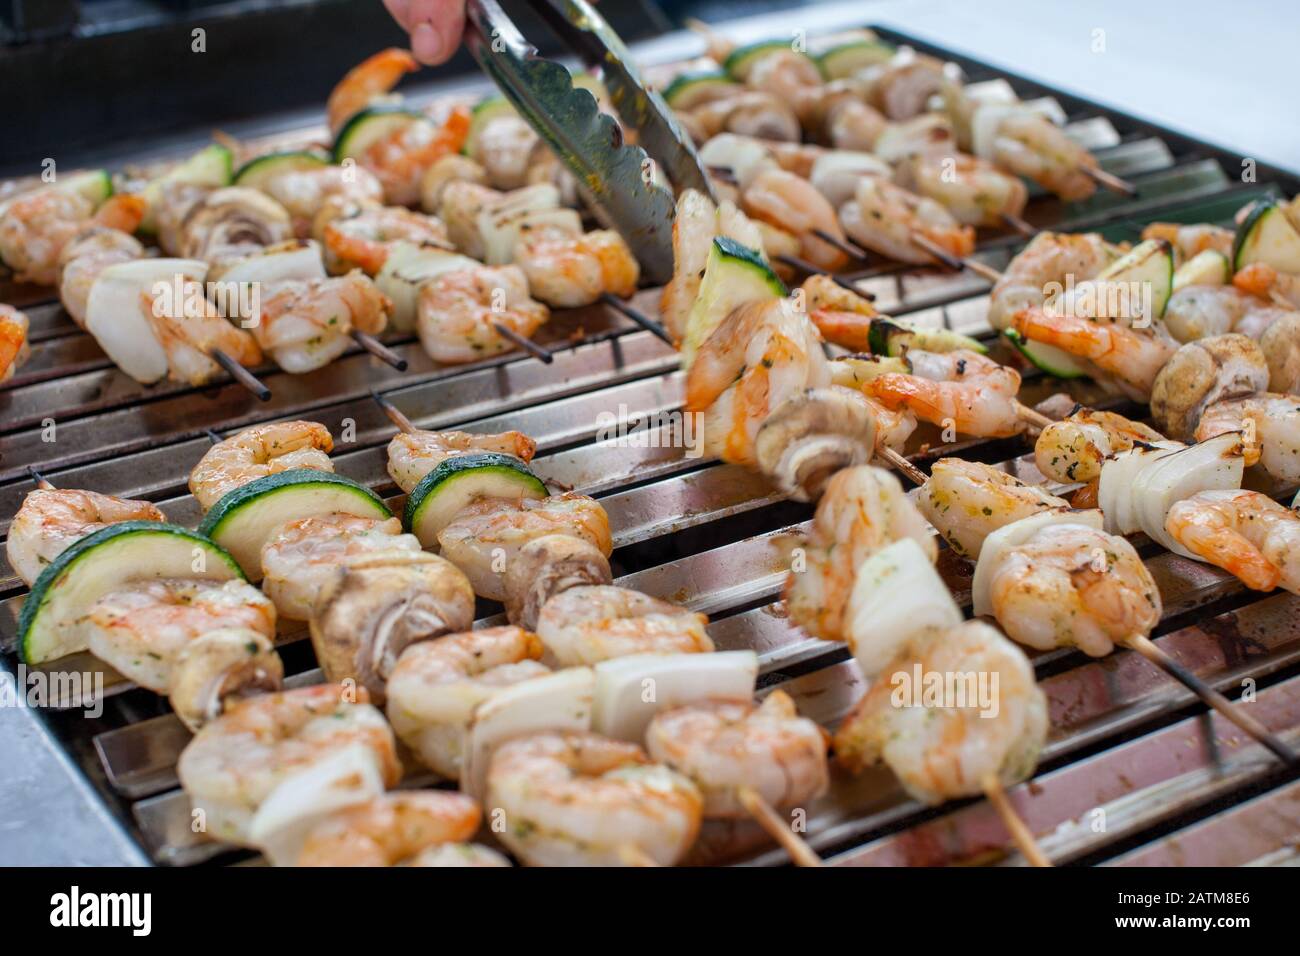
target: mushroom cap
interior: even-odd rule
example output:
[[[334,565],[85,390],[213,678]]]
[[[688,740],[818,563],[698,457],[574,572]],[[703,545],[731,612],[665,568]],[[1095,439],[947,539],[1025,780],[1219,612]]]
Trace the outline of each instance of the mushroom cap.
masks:
[[[222,628],[205,633],[188,644],[177,656],[171,677],[169,699],[179,719],[192,731],[197,732],[204,724],[220,715],[226,699],[232,696],[264,693],[279,690],[283,682],[283,665],[271,639],[261,632],[245,628]]]
[[[819,498],[826,481],[836,472],[849,466],[870,463],[875,450],[877,423],[869,404],[861,394],[840,386],[810,389],[788,399],[775,409],[758,431],[755,442],[758,467],[794,500],[813,501]]]
[[[383,704],[387,680],[403,650],[411,644],[470,629],[474,619],[475,595],[468,579],[460,569],[443,558],[423,552],[380,552],[349,563],[325,586],[316,614],[309,623],[314,652],[328,680],[336,682],[351,678],[364,687],[378,706]]]
[[[1153,416],[1163,434],[1180,441],[1191,441],[1202,411],[1211,403],[1267,390],[1269,380],[1269,370],[1263,352],[1254,341],[1240,334],[1230,333],[1187,343],[1179,348],[1161,370],[1154,382],[1150,404]]]
[[[1273,322],[1259,338],[1259,345],[1267,363],[1269,374],[1269,391],[1284,394],[1295,394],[1300,391],[1300,312],[1293,312]]]
[[[506,612],[511,623],[529,630],[535,629],[541,608],[551,597],[576,586],[612,584],[612,575],[608,559],[602,551],[589,542],[571,535],[551,534],[532,540],[511,560],[505,574],[504,588]]]
[[[254,251],[256,247],[267,247],[294,237],[291,215],[280,203],[258,190],[242,187],[228,187],[214,191],[193,205],[185,215],[181,228],[181,254],[188,258],[210,260],[232,250]]]

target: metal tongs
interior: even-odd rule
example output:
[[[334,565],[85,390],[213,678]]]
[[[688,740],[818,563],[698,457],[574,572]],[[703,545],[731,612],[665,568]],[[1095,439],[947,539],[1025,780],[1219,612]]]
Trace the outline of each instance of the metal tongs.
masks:
[[[627,143],[617,122],[600,110],[591,91],[575,87],[569,70],[562,64],[540,56],[494,0],[468,0],[466,42],[471,53],[519,113],[531,125],[573,175],[601,222],[624,236],[650,284],[661,284],[671,278],[673,266],[671,238],[675,196],[655,177],[656,165],[677,189],[694,188],[712,196],[712,190],[692,145],[660,96],[646,88],[622,40],[585,0],[528,0],[569,49],[589,68],[599,67],[611,102],[626,128],[635,131],[637,144]]]

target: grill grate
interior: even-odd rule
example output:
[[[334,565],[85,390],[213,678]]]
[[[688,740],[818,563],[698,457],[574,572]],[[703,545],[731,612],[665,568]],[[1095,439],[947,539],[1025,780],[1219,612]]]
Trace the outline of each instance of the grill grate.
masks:
[[[30,307],[34,356],[15,379],[0,388],[0,533],[33,485],[25,468],[36,465],[57,484],[155,500],[172,521],[193,525],[200,513],[185,489],[189,469],[208,445],[202,429],[230,430],[279,417],[311,417],[338,434],[351,422],[356,440],[337,446],[335,469],[401,502],[384,470],[384,447],[393,430],[366,392],[379,387],[421,427],[518,428],[538,439],[537,473],[556,484],[600,496],[615,535],[614,569],[619,582],[711,614],[710,632],[719,649],[754,648],[760,656],[761,685],[787,689],[805,714],[831,727],[862,693],[862,677],[842,646],[808,638],[787,622],[777,600],[784,573],[770,539],[811,516],[808,507],[787,502],[746,469],[689,457],[682,448],[596,443],[598,417],[625,408],[639,415],[679,408],[683,385],[672,350],[602,306],[559,314],[540,337],[548,345],[570,344],[550,367],[516,354],[469,366],[439,369],[409,337],[389,340],[411,367],[400,375],[358,351],[307,377],[262,372],[275,397],[260,405],[239,387],[138,386],[116,370],[60,309],[30,289],[0,288],[0,299]],[[1202,707],[1189,692],[1127,650],[1099,660],[1058,650],[1033,657],[1051,708],[1053,733],[1037,777],[1014,791],[1020,810],[1054,860],[1110,864],[1292,862],[1300,784],[1257,745]],[[1023,98],[1050,98],[1073,136],[1097,153],[1105,169],[1137,183],[1138,199],[1099,194],[1073,207],[1036,193],[1024,217],[1038,227],[1099,230],[1112,240],[1133,239],[1145,220],[1226,222],[1249,199],[1300,192],[1297,180],[1262,165],[1253,183],[1232,180],[1238,157],[887,30],[887,38],[959,62],[973,82],[1008,84]],[[1226,573],[1135,541],[1166,602],[1158,643],[1187,667],[1229,693],[1248,677],[1260,687],[1253,713],[1293,745],[1300,743],[1300,599],[1252,594]],[[183,866],[240,855],[191,833],[188,800],[176,789],[175,762],[189,735],[159,700],[83,654],[56,666],[104,673],[107,696],[103,717],[93,720],[71,711],[45,713],[48,726],[130,833],[158,863]],[[837,775],[832,791],[808,811],[808,841],[844,865],[927,864],[1000,860],[1006,840],[995,812],[982,800],[928,809],[908,799],[886,769],[851,778]],[[883,311],[988,339],[986,283],[968,276],[887,265],[855,274]],[[777,864],[785,860],[751,823],[709,822],[693,855],[692,862]],[[996,463],[1027,480],[1042,481],[1024,441],[971,441],[945,451]],[[278,639],[292,687],[320,680],[303,628],[287,621]],[[1028,405],[1062,388],[1082,402],[1133,410],[1086,381],[1053,382],[1026,372],[1023,399]],[[0,645],[10,666],[22,587],[0,559]],[[944,551],[939,569],[959,602],[969,607],[970,567]],[[1004,235],[981,243],[978,258],[1003,267],[1023,239]],[[277,145],[312,139],[319,130],[299,130],[276,138]],[[42,421],[56,418],[58,441],[42,442]],[[938,444],[937,432],[922,426],[913,441]],[[646,290],[636,304],[653,313],[657,294]],[[483,605],[480,624],[496,620],[498,607]]]

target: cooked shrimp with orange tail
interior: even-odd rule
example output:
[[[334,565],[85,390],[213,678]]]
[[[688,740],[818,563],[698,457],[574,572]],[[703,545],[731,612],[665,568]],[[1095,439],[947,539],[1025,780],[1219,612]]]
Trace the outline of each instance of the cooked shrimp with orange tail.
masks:
[[[18,367],[26,361],[30,353],[27,339],[30,321],[25,313],[4,303],[0,303],[0,383],[12,377]]]
[[[523,270],[528,280],[531,296],[554,308],[573,308],[593,304],[605,292],[625,299],[636,291],[640,273],[639,265],[622,236],[611,230],[595,230],[574,236],[533,231],[521,239],[514,251],[514,260]]]
[[[459,844],[472,838],[479,828],[481,811],[476,801],[468,795],[444,791],[410,791],[383,794],[367,802],[338,810],[315,823],[305,837],[296,865],[315,867],[386,867],[410,864],[426,851],[450,844]]]
[[[959,258],[970,255],[975,249],[975,229],[961,224],[943,205],[933,199],[917,195],[886,180],[874,177],[865,177],[858,184],[854,198],[839,209],[839,217],[844,230],[859,245],[899,262],[914,264],[934,264],[934,257],[919,247],[912,239],[917,236],[927,239]]]
[[[1250,589],[1264,591],[1279,587],[1300,595],[1300,515],[1259,492],[1235,489],[1202,491],[1173,505],[1166,517],[1166,531],[1196,556],[1235,575]]]
[[[191,472],[189,489],[204,510],[208,510],[228,492],[249,482],[275,473],[302,468],[333,472],[333,464],[329,456],[334,444],[329,429],[318,423],[300,420],[252,426],[210,447]]]
[[[111,197],[96,209],[94,203],[80,193],[52,186],[20,194],[5,205],[0,216],[0,257],[15,273],[18,281],[55,287],[59,280],[60,257],[65,247],[88,227],[101,226],[132,232],[138,227],[145,206],[138,196],[126,194]]]
[[[424,351],[436,361],[449,364],[479,361],[518,347],[497,329],[498,324],[528,339],[548,320],[550,313],[546,306],[530,297],[528,280],[518,265],[470,268],[444,273],[421,285],[417,305],[417,329]]]
[[[258,344],[270,354],[284,371],[295,374],[308,372],[324,366],[346,350],[353,343],[350,334],[354,330],[374,335],[383,331],[393,308],[392,302],[362,272],[354,271],[344,276],[320,279],[288,280],[278,284],[269,298],[262,303],[261,321],[252,329]]]
[[[327,102],[327,114],[331,135],[336,135],[348,120],[374,103],[387,97],[394,86],[407,74],[418,71],[419,65],[409,51],[398,48],[388,48],[373,55],[351,69],[332,91]]]
[[[891,409],[906,409],[921,419],[945,428],[951,427],[961,434],[980,437],[1002,437],[1017,434],[1026,428],[1018,413],[1019,373],[975,352],[966,350],[938,353],[910,350],[907,355],[911,374],[885,373],[862,387],[865,394]]]
[[[1039,308],[1029,308],[1016,313],[1011,326],[1025,338],[1060,348],[1071,354],[1086,359],[1140,396],[1149,399],[1157,375],[1177,350],[1177,344],[1160,333],[1129,328],[1119,325],[1104,325],[1072,316],[1056,314]]]
[[[437,217],[417,212],[398,206],[387,206],[344,198],[329,201],[317,215],[315,228],[326,251],[327,263],[332,273],[343,273],[358,267],[373,277],[382,269],[393,246],[402,242],[450,248],[446,227]]]

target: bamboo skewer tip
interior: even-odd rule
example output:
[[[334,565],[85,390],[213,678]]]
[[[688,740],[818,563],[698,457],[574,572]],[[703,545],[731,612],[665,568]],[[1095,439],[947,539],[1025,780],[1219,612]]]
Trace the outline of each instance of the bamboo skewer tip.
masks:
[[[350,333],[350,337],[367,352],[399,371],[406,371],[409,363],[387,346],[371,335],[354,329]]]
[[[368,390],[372,398],[398,430],[408,435],[418,430],[407,416],[402,412],[390,401],[373,388]]]
[[[877,454],[891,466],[902,473],[919,487],[927,481],[928,477],[918,466],[902,455],[887,446],[883,446],[877,449]]]
[[[1039,846],[1036,839],[1012,804],[1001,782],[995,774],[990,773],[980,782],[987,798],[997,811],[1018,849],[1032,866],[1051,868],[1053,864]]]
[[[208,355],[231,376],[234,381],[243,387],[261,401],[269,401],[271,397],[271,390],[249,371],[220,349],[213,349]]]
[[[770,804],[751,786],[742,786],[737,789],[737,796],[740,803],[755,820],[790,856],[797,866],[818,867],[823,865],[823,861],[803,838],[790,829],[782,818]]]
[[[496,331],[504,338],[546,364],[551,364],[554,360],[554,356],[549,350],[517,332],[500,322],[494,322],[493,325]]]

